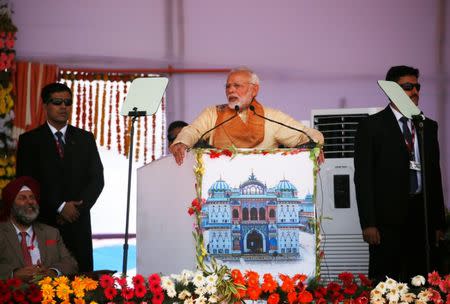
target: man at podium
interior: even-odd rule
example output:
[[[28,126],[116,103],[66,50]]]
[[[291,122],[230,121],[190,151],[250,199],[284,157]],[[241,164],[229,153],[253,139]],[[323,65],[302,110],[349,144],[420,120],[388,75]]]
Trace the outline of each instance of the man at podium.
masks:
[[[244,67],[232,69],[228,75],[225,89],[228,104],[212,106],[208,107],[195,119],[193,123],[182,130],[169,148],[174,156],[177,163],[181,166],[187,149],[192,147],[200,140],[208,139],[209,145],[218,148],[225,148],[233,146],[239,148],[255,148],[260,149],[275,148],[281,145],[285,147],[294,147],[312,141],[319,144],[323,144],[324,140],[322,133],[317,130],[309,128],[280,111],[265,107],[256,100],[259,89],[259,78],[253,71]]]

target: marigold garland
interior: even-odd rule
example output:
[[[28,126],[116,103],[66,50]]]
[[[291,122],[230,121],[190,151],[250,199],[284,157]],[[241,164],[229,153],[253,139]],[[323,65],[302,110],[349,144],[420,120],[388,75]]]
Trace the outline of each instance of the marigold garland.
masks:
[[[112,105],[113,103],[112,98],[112,94],[111,90],[108,90],[108,92],[109,92],[107,97],[108,103],[108,120],[107,125],[108,123],[107,132],[107,144],[106,146],[109,151],[111,148],[111,138],[112,116]],[[111,89],[112,85],[110,81],[108,81],[107,84]]]
[[[83,81],[82,84],[82,92],[81,97],[82,95],[82,100],[80,100],[80,102],[82,105],[82,117],[81,119],[82,123],[81,127],[84,129],[86,129],[87,121],[87,102],[88,102],[87,98],[86,81]]]
[[[81,117],[80,118],[81,112],[81,107],[83,106],[81,100],[81,85],[79,80],[77,83],[77,97],[78,101],[76,105],[76,109],[75,114],[76,114],[75,119],[75,125],[78,126],[80,125],[80,121]]]
[[[106,82],[104,82],[103,85],[102,104],[101,113],[100,132],[100,145],[103,146],[104,146],[105,140],[104,142],[105,125],[106,107]]]
[[[148,163],[147,162],[148,150],[147,146],[148,144],[148,116],[145,116],[144,119],[144,164]]]
[[[120,91],[119,84],[116,80],[115,84],[116,92],[115,114],[116,116],[116,136],[118,152],[120,155],[122,152],[122,148],[121,141],[122,139],[120,127],[120,117],[119,113],[120,101]]]
[[[139,159],[140,148],[140,144],[141,140],[140,141],[141,129],[141,119],[138,118],[137,121],[136,139],[135,154],[135,161],[137,162]]]
[[[94,117],[93,122],[94,120],[93,127],[93,133],[95,138],[97,139],[98,131],[98,125],[97,127],[98,120],[99,102],[99,84],[97,80],[94,80],[93,83],[95,93],[94,104]]]
[[[162,142],[161,149],[161,155],[164,155],[165,150],[166,132],[165,128],[166,124],[165,105],[165,96],[162,97],[161,105],[161,109],[163,114],[161,120],[162,131],[161,132],[161,144]]]
[[[88,92],[89,94],[88,98],[86,95],[86,101],[88,104],[88,128],[91,133],[93,130],[93,104],[92,106],[93,100],[93,87],[87,83],[85,83],[86,86],[87,84],[89,88]]]
[[[151,161],[154,161],[156,159],[155,155],[156,135],[156,114],[153,114],[152,117],[152,150]]]

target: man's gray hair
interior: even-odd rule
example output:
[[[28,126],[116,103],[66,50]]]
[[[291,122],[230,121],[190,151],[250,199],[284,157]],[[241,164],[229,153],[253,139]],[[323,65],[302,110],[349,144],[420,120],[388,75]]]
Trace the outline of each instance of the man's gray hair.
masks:
[[[259,78],[254,71],[249,68],[245,66],[241,66],[234,68],[229,72],[228,76],[230,76],[232,74],[240,72],[245,72],[249,74],[250,76],[250,83],[252,84],[259,85],[260,81]]]

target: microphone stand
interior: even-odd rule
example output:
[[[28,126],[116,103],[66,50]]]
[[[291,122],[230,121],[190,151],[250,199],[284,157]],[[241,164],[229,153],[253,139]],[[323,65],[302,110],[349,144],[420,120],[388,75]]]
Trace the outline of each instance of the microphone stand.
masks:
[[[128,117],[132,117],[130,133],[130,140],[129,159],[128,182],[127,196],[126,215],[125,235],[124,237],[123,254],[122,277],[126,277],[127,271],[128,245],[129,233],[129,221],[130,199],[131,190],[132,168],[133,151],[134,135],[134,124],[137,119],[141,116],[145,116],[147,111],[138,111],[137,107],[134,107],[133,110],[128,113]]]
[[[285,124],[281,122],[277,121],[271,119],[261,115],[257,113],[253,105],[250,105],[249,109],[257,116],[264,119],[277,124],[281,125],[285,127],[299,132],[305,135],[309,140],[307,143],[299,145],[299,146],[296,147],[303,148],[312,149],[316,147],[316,145],[317,145],[307,133],[302,130],[296,128]]]
[[[418,131],[418,137],[420,140],[418,141],[420,154],[421,174],[423,198],[423,211],[424,217],[425,239],[426,268],[427,273],[431,272],[430,271],[430,253],[429,232],[427,195],[426,171],[425,158],[425,146],[424,141],[425,143],[424,132],[424,117],[421,113],[420,115],[412,115],[412,121],[415,127]]]

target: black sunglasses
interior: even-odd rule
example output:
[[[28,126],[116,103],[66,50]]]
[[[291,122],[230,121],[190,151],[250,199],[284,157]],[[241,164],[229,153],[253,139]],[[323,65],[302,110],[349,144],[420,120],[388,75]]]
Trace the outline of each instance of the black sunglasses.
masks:
[[[57,106],[61,105],[63,102],[65,105],[66,106],[71,106],[72,104],[72,99],[67,99],[53,98],[55,99],[51,99],[46,103],[50,103]]]
[[[421,85],[418,83],[412,84],[414,83],[403,83],[405,84],[400,84],[400,86],[403,90],[407,91],[411,91],[415,87],[417,91],[420,91]]]

